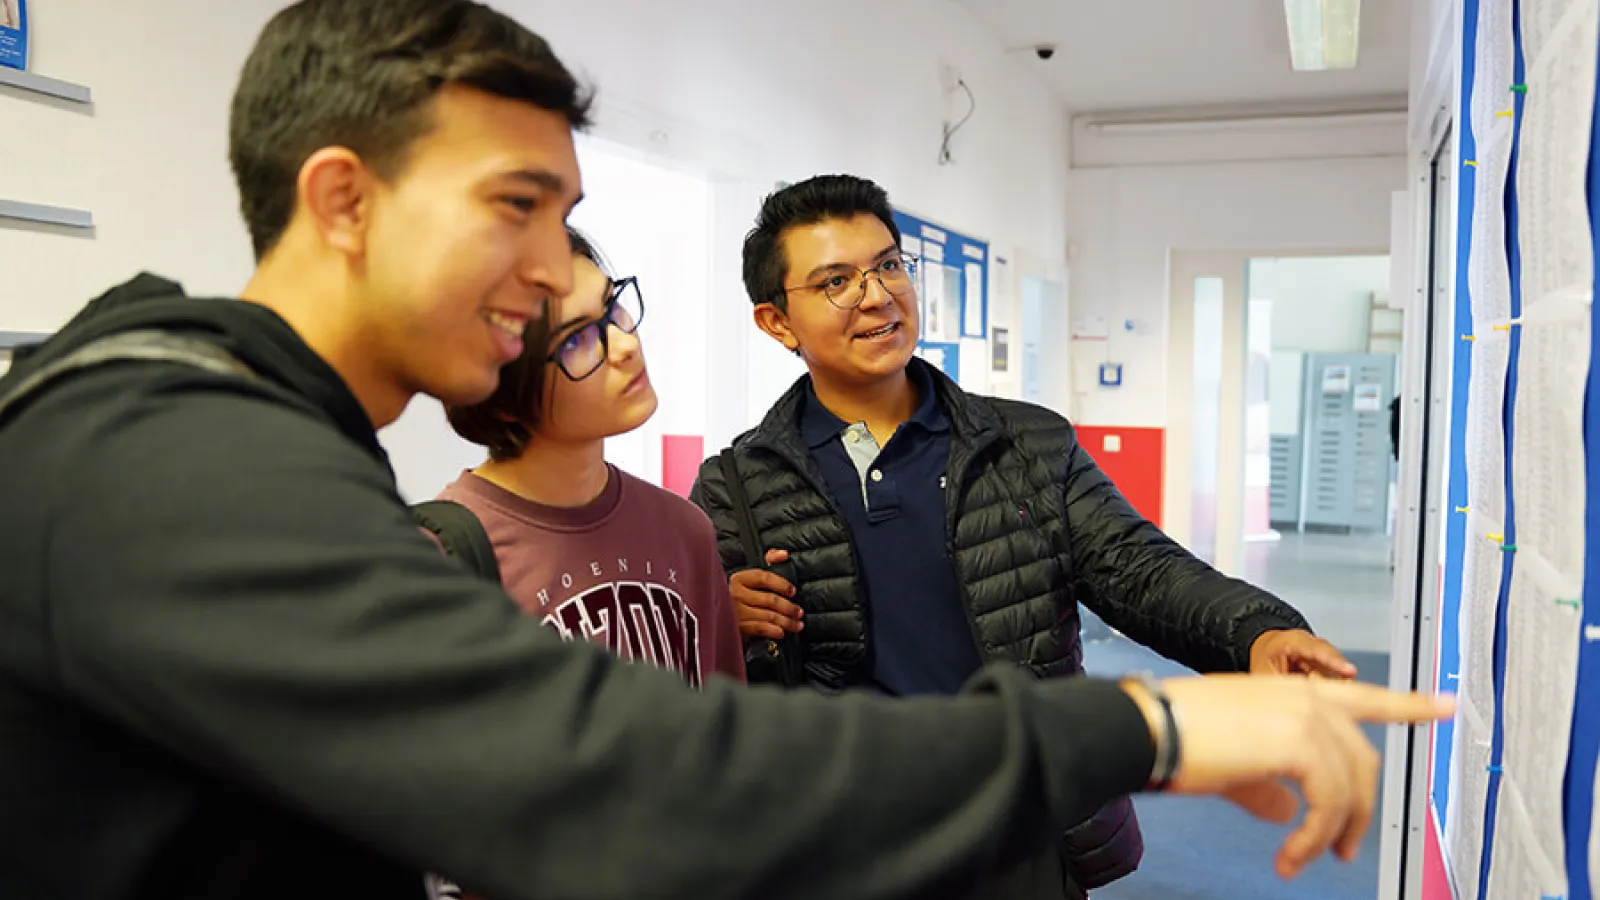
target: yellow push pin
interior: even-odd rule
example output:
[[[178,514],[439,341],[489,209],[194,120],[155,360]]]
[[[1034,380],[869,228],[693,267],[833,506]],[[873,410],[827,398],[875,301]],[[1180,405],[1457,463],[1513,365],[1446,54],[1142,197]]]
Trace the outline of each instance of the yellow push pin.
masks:
[[[1467,160],[1463,162],[1466,166],[1473,167],[1477,167],[1478,165],[1477,161],[1473,160]]]
[[[1504,543],[1504,535],[1502,534],[1491,533],[1486,535],[1486,539],[1496,543]]]
[[[1461,336],[1461,340],[1471,342],[1475,342],[1475,335],[1467,334]]]
[[[1455,510],[1458,514],[1469,514],[1471,510],[1470,506],[1462,506],[1460,507],[1456,507]]]
[[[1513,117],[1515,114],[1514,110],[1502,110],[1504,111],[1499,111],[1494,114],[1498,117]]]

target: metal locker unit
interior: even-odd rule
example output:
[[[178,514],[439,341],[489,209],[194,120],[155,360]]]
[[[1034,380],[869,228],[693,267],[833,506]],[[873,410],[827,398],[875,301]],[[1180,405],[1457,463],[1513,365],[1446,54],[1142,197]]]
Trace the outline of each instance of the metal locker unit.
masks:
[[[1387,527],[1392,464],[1389,430],[1389,404],[1395,391],[1396,358],[1389,354],[1308,354],[1305,384],[1306,452],[1303,522],[1306,526],[1383,532]]]
[[[1301,435],[1273,434],[1270,440],[1270,522],[1275,527],[1299,528],[1302,490],[1303,453]]]

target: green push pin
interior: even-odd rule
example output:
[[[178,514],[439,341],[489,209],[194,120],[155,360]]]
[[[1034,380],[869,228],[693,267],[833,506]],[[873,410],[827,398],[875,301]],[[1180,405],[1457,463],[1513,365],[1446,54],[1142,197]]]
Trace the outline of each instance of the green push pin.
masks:
[[[1557,605],[1566,606],[1575,609],[1581,609],[1581,601],[1576,599],[1558,599],[1555,601]]]
[[[1525,94],[1529,91],[1525,84],[1518,84],[1516,85],[1512,85],[1510,89],[1513,92]]]

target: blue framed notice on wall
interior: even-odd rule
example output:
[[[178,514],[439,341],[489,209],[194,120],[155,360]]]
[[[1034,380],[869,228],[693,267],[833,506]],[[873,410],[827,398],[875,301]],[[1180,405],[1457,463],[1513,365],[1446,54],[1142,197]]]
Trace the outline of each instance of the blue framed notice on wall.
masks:
[[[26,69],[28,42],[28,0],[0,0],[0,64],[15,69]]]
[[[902,235],[902,249],[919,257],[921,261],[918,290],[922,335],[924,344],[958,343],[961,338],[988,339],[988,290],[990,255],[987,243],[896,209],[893,216]]]
[[[960,344],[953,342],[933,342],[921,341],[918,345],[916,354],[959,384],[960,378]]]

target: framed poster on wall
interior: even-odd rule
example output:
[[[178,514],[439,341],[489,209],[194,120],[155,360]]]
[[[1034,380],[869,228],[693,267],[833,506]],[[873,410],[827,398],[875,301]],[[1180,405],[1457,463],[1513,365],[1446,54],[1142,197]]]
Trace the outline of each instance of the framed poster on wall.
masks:
[[[916,354],[944,373],[953,381],[960,383],[960,344],[955,342],[934,342],[922,341],[917,346]]]
[[[987,337],[988,298],[987,279],[987,246],[963,238],[962,255],[964,290],[962,300],[961,336],[982,339]]]
[[[0,0],[0,65],[16,69],[26,69],[27,59],[29,25],[27,4],[30,0]]]
[[[896,209],[895,221],[902,234],[902,249],[919,254],[922,263],[919,278],[919,306],[924,340],[935,343],[956,342],[963,338],[987,339],[988,334],[989,270],[989,248],[987,243]]]

